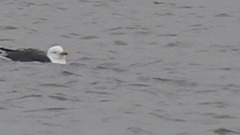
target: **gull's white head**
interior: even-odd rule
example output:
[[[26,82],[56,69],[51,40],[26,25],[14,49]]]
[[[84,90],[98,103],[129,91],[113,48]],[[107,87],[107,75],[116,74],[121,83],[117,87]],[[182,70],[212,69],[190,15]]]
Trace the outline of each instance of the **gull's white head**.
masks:
[[[54,46],[50,48],[47,53],[48,58],[50,59],[52,63],[65,64],[66,64],[66,58],[65,58],[68,53],[66,51],[65,52],[61,46]]]

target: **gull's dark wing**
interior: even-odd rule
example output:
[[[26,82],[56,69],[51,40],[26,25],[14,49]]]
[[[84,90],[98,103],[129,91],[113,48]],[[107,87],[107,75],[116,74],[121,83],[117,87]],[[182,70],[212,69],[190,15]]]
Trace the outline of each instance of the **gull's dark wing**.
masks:
[[[39,50],[33,49],[21,49],[15,50],[4,48],[0,48],[0,50],[4,51],[4,56],[8,58],[14,60],[12,61],[17,61],[28,62],[33,61],[46,62],[50,62],[50,59],[47,57],[45,52]]]

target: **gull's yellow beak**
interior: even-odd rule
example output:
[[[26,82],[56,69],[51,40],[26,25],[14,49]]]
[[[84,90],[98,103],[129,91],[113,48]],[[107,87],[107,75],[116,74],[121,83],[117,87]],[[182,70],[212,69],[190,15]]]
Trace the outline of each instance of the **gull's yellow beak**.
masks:
[[[69,54],[65,51],[64,51],[58,54],[62,55],[67,55]]]

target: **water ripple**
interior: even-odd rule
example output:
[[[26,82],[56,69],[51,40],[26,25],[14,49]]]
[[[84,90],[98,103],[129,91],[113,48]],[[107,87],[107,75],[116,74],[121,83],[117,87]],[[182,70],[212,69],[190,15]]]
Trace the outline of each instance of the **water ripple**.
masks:
[[[150,132],[150,131],[142,129],[143,128],[132,127],[128,127],[126,131],[125,135],[152,135],[154,134]]]
[[[41,112],[46,111],[55,112],[59,112],[67,110],[69,110],[69,108],[55,107],[51,107],[53,108],[44,108],[32,110],[27,110],[23,112]]]

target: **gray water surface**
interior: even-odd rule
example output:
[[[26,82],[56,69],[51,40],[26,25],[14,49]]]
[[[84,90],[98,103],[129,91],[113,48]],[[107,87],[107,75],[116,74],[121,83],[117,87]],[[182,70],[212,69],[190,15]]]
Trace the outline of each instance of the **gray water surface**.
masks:
[[[240,75],[240,13],[239,0],[160,0],[107,0],[103,1],[93,0],[56,0],[46,1],[30,0],[0,0],[0,46],[12,48],[34,48],[45,50],[54,45],[62,45],[69,54],[67,58],[68,64],[64,65],[39,63],[35,62],[29,63],[16,62],[0,59],[0,135],[7,135],[240,135]]]

